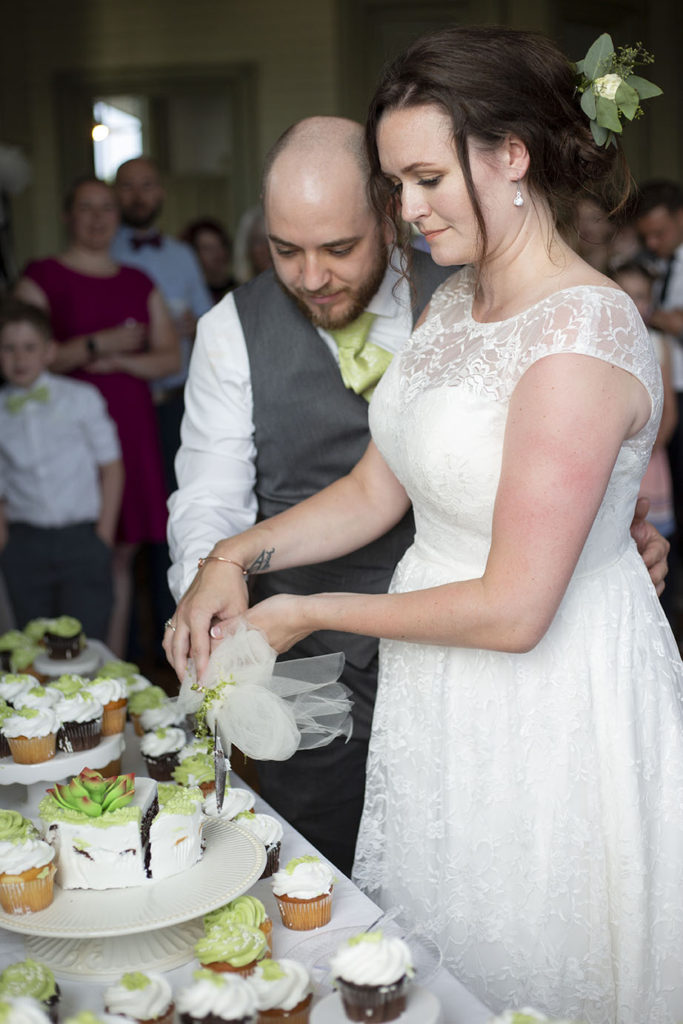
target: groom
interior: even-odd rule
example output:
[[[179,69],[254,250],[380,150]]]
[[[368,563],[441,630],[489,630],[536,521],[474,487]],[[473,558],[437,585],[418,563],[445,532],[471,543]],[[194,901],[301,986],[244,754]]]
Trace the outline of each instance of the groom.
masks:
[[[352,469],[368,443],[368,399],[389,360],[405,343],[435,287],[453,271],[436,266],[426,254],[415,252],[410,285],[390,263],[390,237],[367,202],[367,169],[361,125],[341,118],[317,117],[298,122],[281,137],[266,158],[263,189],[266,227],[275,268],[229,295],[200,320],[185,397],[182,443],[175,465],[180,489],[170,498],[169,540],[173,564],[168,581],[177,601],[194,577],[199,556],[206,555],[217,541],[301,501]],[[288,659],[344,650],[346,664],[342,680],[352,689],[354,726],[352,740],[297,754],[287,762],[257,765],[262,795],[336,866],[350,875],[363,798],[367,749],[377,678],[377,640],[325,630],[308,637],[285,655]],[[325,591],[386,592],[395,565],[413,538],[412,517],[408,516],[386,536],[351,555],[325,564],[254,576],[253,602],[279,592],[310,593]],[[236,602],[245,590],[236,573]]]

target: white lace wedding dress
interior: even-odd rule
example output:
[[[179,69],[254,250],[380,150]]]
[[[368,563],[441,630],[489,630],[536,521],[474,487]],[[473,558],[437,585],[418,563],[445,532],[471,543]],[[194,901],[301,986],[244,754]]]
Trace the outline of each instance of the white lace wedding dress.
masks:
[[[515,385],[532,362],[553,353],[587,353],[628,370],[642,381],[652,398],[652,418],[640,434],[622,446],[603,501],[563,601],[546,636],[529,654],[514,654],[383,641],[379,687],[368,766],[366,800],[354,872],[355,880],[384,906],[401,905],[442,945],[448,967],[493,1010],[524,1005],[598,1024],[657,1024],[683,1020],[683,712],[680,657],[649,577],[628,532],[634,505],[662,409],[660,375],[643,326],[629,299],[612,288],[578,287],[558,292],[517,317],[498,323],[478,324],[471,316],[473,273],[468,269],[446,282],[432,300],[431,315],[386,373],[370,406],[373,438],[414,502],[416,538],[395,572],[393,591],[415,590],[482,575],[486,564],[508,406]]]

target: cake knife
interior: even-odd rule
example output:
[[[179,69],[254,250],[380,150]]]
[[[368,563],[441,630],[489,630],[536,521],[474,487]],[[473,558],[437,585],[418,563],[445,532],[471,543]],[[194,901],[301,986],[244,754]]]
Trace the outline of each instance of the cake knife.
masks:
[[[216,724],[214,727],[214,763],[216,800],[217,812],[221,811],[224,799],[227,773],[224,752],[222,747],[222,743]]]

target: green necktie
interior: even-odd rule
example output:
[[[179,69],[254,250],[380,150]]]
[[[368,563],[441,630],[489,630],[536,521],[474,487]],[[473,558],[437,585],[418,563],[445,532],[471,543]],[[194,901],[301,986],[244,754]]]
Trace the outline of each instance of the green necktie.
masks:
[[[18,414],[28,402],[33,400],[43,404],[49,402],[49,387],[42,385],[21,394],[16,394],[9,396],[6,400],[6,408],[12,414]]]
[[[337,330],[329,331],[338,346],[341,376],[346,387],[361,395],[369,402],[377,384],[393,358],[392,354],[372,342],[368,342],[367,338],[376,315],[366,311],[350,324]]]

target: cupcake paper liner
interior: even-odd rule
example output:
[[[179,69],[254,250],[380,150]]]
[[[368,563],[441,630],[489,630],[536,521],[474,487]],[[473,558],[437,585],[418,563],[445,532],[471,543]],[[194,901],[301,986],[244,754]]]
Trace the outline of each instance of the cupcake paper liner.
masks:
[[[168,782],[173,781],[173,771],[179,764],[177,754],[169,754],[159,758],[155,758],[144,756],[150,778],[159,782]]]
[[[59,749],[70,753],[92,749],[100,743],[102,719],[99,717],[85,722],[63,722],[58,734],[58,743]]]
[[[107,736],[121,733],[125,730],[127,703],[127,698],[121,698],[121,700],[112,702],[104,707],[102,723],[102,736]]]
[[[340,978],[334,980],[339,991],[347,1018],[352,1021],[372,1022],[378,1024],[395,1020],[404,1012],[406,1005],[406,994],[410,979],[406,975],[391,985],[372,986],[355,984]]]
[[[260,1010],[258,1020],[259,1024],[278,1024],[281,1022],[288,1024],[308,1024],[310,1013],[312,998],[312,994],[309,994],[305,999],[290,1010],[275,1008],[268,1010]]]
[[[45,736],[37,737],[26,737],[22,736],[7,738],[14,761],[19,764],[36,764],[49,760],[55,756],[56,748],[56,734],[52,733]]]
[[[277,901],[284,926],[292,930],[309,930],[324,926],[331,921],[332,895],[331,891],[311,899],[299,899],[285,895],[276,895]]]
[[[253,973],[258,961],[255,960],[241,967],[234,966],[224,961],[215,962],[201,963],[201,967],[212,971],[216,973],[228,973],[239,974],[246,978]]]
[[[44,909],[51,904],[53,897],[54,878],[56,873],[56,867],[52,862],[48,867],[48,874],[43,878],[34,878],[26,880],[0,882],[0,904],[5,912],[12,914],[21,914],[35,912]]]

